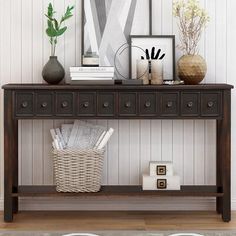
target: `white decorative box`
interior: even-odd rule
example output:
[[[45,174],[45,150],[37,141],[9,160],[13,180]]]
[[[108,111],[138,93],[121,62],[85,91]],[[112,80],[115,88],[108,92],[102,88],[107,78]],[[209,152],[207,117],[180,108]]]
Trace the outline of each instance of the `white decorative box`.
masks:
[[[180,177],[178,176],[155,176],[143,175],[143,181],[142,186],[143,190],[180,190]]]
[[[150,162],[149,167],[150,172],[150,176],[155,176],[159,175],[166,176],[173,176],[173,163],[171,162]]]

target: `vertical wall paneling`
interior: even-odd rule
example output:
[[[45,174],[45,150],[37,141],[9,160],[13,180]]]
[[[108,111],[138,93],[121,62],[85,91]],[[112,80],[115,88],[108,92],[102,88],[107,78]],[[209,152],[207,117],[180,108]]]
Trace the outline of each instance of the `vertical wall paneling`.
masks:
[[[173,123],[173,160],[174,170],[177,175],[180,175],[181,179],[181,183],[184,183],[184,133],[183,135],[184,127],[184,121],[180,120],[174,120]],[[177,20],[174,16],[172,21],[173,27],[173,34],[177,37],[175,38],[176,42],[176,49],[175,47],[176,53],[176,63],[182,55],[182,53],[178,48],[179,43],[180,45],[179,34],[179,29]],[[176,76],[177,74],[177,67],[176,69]]]
[[[193,137],[194,131],[193,121],[189,120],[188,121],[184,121],[184,154],[183,152],[184,160],[184,184],[189,185],[193,184],[194,172],[193,166],[194,158],[194,149],[193,145],[194,141],[194,135]]]
[[[201,120],[197,121],[195,121],[194,130],[194,145],[193,143],[194,149],[194,163],[193,161],[194,169],[194,184],[201,185],[205,184],[204,183],[205,177],[205,160],[205,134],[205,122]]]
[[[152,23],[153,21],[152,25],[153,29],[152,28],[153,35],[156,35],[161,34],[162,30],[162,0],[152,0]]]
[[[104,158],[104,163],[103,170],[102,183],[103,185],[107,185],[108,181],[108,158],[107,151],[107,147],[106,145],[106,150]],[[97,125],[99,125],[105,128],[106,130],[108,126],[108,122],[105,120],[98,120],[97,123]]]
[[[235,56],[236,46],[235,42],[236,38],[236,28],[235,11],[232,9],[236,9],[236,1],[232,0],[228,0],[230,1],[227,1],[227,50],[227,83],[230,83],[235,84],[235,80],[236,68],[235,63],[233,63],[235,60]],[[231,137],[231,144],[232,151],[231,149],[232,159],[232,166],[231,170],[232,176],[232,195],[234,199],[236,196],[236,171],[234,171],[236,167],[236,159],[235,157],[236,153],[236,149],[234,144],[236,143],[236,123],[234,122],[236,119],[236,111],[234,108],[234,104],[236,100],[236,95],[235,88],[232,92],[232,113],[231,120],[232,118],[231,127],[232,132]]]
[[[45,120],[47,121],[43,121],[43,171],[42,169],[43,175],[43,182],[45,185],[54,183],[53,182],[52,164],[52,160],[50,155],[51,145],[51,140],[52,142],[50,135],[49,130],[54,127],[53,121],[49,121]],[[43,2],[43,14],[42,12],[43,18],[42,17],[43,26],[43,30],[42,28],[43,36],[43,41],[42,46],[43,44],[43,65],[45,65],[49,59],[49,58],[51,51],[48,35],[47,37],[46,33],[47,23],[46,19],[44,15],[47,11],[48,4],[51,2],[54,4],[54,0],[53,1],[47,0],[42,0]],[[44,81],[41,82],[45,83]]]
[[[21,55],[22,65],[22,82],[27,83],[31,83],[33,82],[32,78],[33,74],[32,73],[33,67],[32,63],[33,59],[33,55],[32,51],[33,47],[33,37],[32,12],[32,8],[33,4],[31,0],[22,1],[22,51]],[[22,145],[21,150],[22,159],[21,163],[21,173],[22,183],[26,185],[27,184],[32,184],[32,179],[33,177],[32,172],[33,168],[32,152],[33,154],[32,137],[33,132],[32,125],[32,121],[27,121],[23,120],[21,128],[22,128],[22,136],[21,141]]]
[[[210,21],[207,28],[206,29],[206,33],[205,40],[206,38],[205,47],[205,57],[207,62],[208,70],[205,82],[210,83],[215,83],[216,81],[216,57],[218,48],[216,48],[216,1],[209,1],[209,0],[205,2],[205,7],[206,7],[210,17]],[[211,165],[215,163],[216,145],[215,140],[216,132],[215,125],[215,121],[206,121],[205,124],[205,182],[208,183],[214,183],[215,168],[214,169],[215,165]],[[209,171],[209,168],[212,168],[212,171]]]
[[[78,14],[77,9],[78,8],[73,9],[73,13],[74,17],[70,18],[66,23],[66,24],[68,27],[68,28],[65,34],[65,45],[64,43],[65,49],[65,64],[66,78],[65,76],[66,81],[68,81],[70,76],[69,73],[69,68],[70,66],[74,66],[76,63],[76,15]],[[65,9],[68,5],[72,6],[74,6],[76,7],[76,0],[66,0],[65,3]]]
[[[179,120],[181,121],[174,121],[173,130],[173,162],[174,170],[175,174],[180,176],[181,180],[181,184],[185,183],[184,182],[184,159],[183,161],[184,153],[184,137],[183,132],[184,128],[183,125],[183,121]]]
[[[119,184],[122,185],[122,184],[126,185],[130,183],[130,177],[129,173],[130,169],[130,163],[129,158],[130,150],[129,143],[130,139],[129,134],[130,133],[129,128],[130,121],[126,120],[119,120]]]
[[[199,54],[203,57],[205,58],[205,29],[203,29],[203,31],[202,36],[200,40],[198,50],[199,48]],[[202,7],[205,7],[205,0],[200,0],[200,3]]]
[[[81,39],[82,31],[82,7],[81,9],[82,4],[81,0],[76,0],[75,7],[76,5],[75,16],[76,21],[75,28],[75,33],[76,31],[75,38],[75,54],[76,66],[81,65],[81,45],[82,41],[79,39]]]
[[[148,169],[150,160],[150,142],[151,144],[150,135],[151,130],[150,127],[150,121],[145,120],[141,120],[140,123],[140,174],[144,174],[148,173]],[[141,176],[140,177],[141,179]]]
[[[173,147],[173,141],[172,143],[173,135],[173,121],[169,120],[165,120],[163,121],[162,122],[162,160],[168,161],[172,161]],[[173,29],[172,4],[172,0],[162,0],[162,34],[165,35],[170,35],[173,33]]]
[[[15,69],[11,69],[11,76],[10,81],[13,83],[20,83],[22,82],[22,78],[21,65],[22,65],[21,61],[22,43],[21,39],[22,35],[22,30],[21,23],[22,19],[21,8],[22,10],[21,0],[16,0],[13,5],[11,1],[11,7],[12,11],[10,15],[10,24],[11,36],[10,40],[11,44],[11,62],[10,67]],[[21,121],[19,121],[19,125],[18,132],[19,130],[18,137],[18,142],[21,144]],[[19,146],[19,169],[21,169],[21,145],[20,145]],[[19,182],[21,182],[21,174],[19,171]]]
[[[53,174],[52,169],[53,163],[51,153],[51,147],[52,139],[49,130],[53,128],[54,126],[54,125],[53,121],[45,121],[43,127],[43,165],[44,163],[43,172],[43,178],[44,176],[43,182],[46,186],[47,185],[53,184]]]
[[[205,178],[205,122],[203,121],[194,121],[194,130],[195,128],[194,135],[194,183],[199,185],[204,184]],[[206,39],[205,29],[203,29],[203,31],[202,36],[200,40],[198,49],[201,56],[205,58],[205,53],[206,55],[205,48],[205,37]],[[200,0],[201,7],[205,7],[206,3],[206,1],[204,0]],[[204,78],[203,83],[206,82]]]
[[[216,12],[215,25],[218,27],[215,27],[216,33],[216,51],[215,49],[216,57],[216,82],[222,82],[223,78],[226,80],[223,82],[226,82],[227,70],[227,26],[226,28],[227,22],[227,8],[226,10],[227,5],[227,1],[223,1],[217,0],[215,1],[216,5]],[[221,17],[216,17],[219,16]]]
[[[58,59],[65,69],[65,42],[66,44],[65,36],[68,32],[67,30],[66,33],[59,37],[58,38],[58,43],[56,49],[56,55],[58,58]],[[68,5],[67,2],[71,2],[68,0],[54,0],[54,8],[56,12],[56,17],[59,19],[61,19],[61,17],[65,12],[66,6]],[[70,50],[69,48],[66,50]],[[68,24],[68,22],[65,23]],[[65,25],[64,22],[63,25]]]
[[[2,85],[11,81],[11,67],[10,69],[11,63],[11,54],[9,53],[11,50],[11,43],[10,45],[11,33],[10,29],[11,21],[9,20],[9,16],[8,11],[5,10],[11,8],[11,2],[9,1],[0,1],[1,3],[1,8],[0,13],[1,11],[0,19],[1,25],[5,24],[4,30],[0,35],[0,71],[0,75],[1,85]],[[1,117],[3,113],[3,93],[1,89]],[[3,153],[1,150],[1,164],[3,164]],[[1,119],[1,130],[3,130],[2,123],[3,125],[3,116]],[[1,181],[1,189],[3,189],[3,181]],[[3,195],[3,191],[1,191],[1,198]],[[3,137],[2,136],[1,141],[3,141]],[[2,167],[1,169],[1,176],[2,174]],[[7,21],[5,20],[8,19]],[[3,135],[2,133],[1,136]]]
[[[140,151],[138,147],[141,145],[140,142],[140,121],[138,120],[133,120],[131,121],[130,122],[130,129],[129,134],[130,132],[130,141],[129,146],[130,144],[130,184],[132,185],[136,185],[140,183],[140,165],[139,167],[140,162],[140,158],[142,158]]]
[[[157,120],[152,120],[150,125],[151,128],[150,133],[151,131],[150,138],[151,150],[150,157],[151,161],[161,161],[162,157],[162,132],[161,121]]]
[[[205,54],[205,58],[207,62],[208,71],[206,79],[207,84],[208,83],[215,83],[216,79],[215,80],[216,76],[216,20],[215,22],[216,16],[216,1],[211,1],[207,0],[205,4],[210,17],[210,21],[206,29],[206,43],[205,50],[206,50]]]
[[[153,120],[152,122],[151,120],[151,141],[150,139],[151,144],[151,148],[150,159],[153,161],[161,161],[162,159],[162,122],[161,120],[155,121],[157,120]],[[162,5],[163,0],[153,0],[152,3],[152,7],[153,27],[152,32],[153,30],[153,35],[161,35],[162,33],[162,20],[163,16]]]
[[[216,123],[215,121],[207,120],[209,121],[205,121],[206,125],[205,130],[205,183],[208,184],[215,184],[216,182],[216,171],[215,173],[216,165]]]
[[[43,63],[43,30],[42,32],[43,24],[43,1],[33,1],[32,11],[33,17],[32,15],[33,35],[32,45],[33,65],[32,73],[33,83],[42,83],[42,79],[41,74]],[[40,120],[34,120],[33,123],[33,184],[43,184],[43,148],[42,150],[43,142],[43,122]]]
[[[119,122],[116,120],[109,120],[108,123],[108,128],[110,128],[110,127],[114,129],[114,132],[108,144],[107,150],[108,166],[108,184],[111,185],[118,185],[119,181]]]

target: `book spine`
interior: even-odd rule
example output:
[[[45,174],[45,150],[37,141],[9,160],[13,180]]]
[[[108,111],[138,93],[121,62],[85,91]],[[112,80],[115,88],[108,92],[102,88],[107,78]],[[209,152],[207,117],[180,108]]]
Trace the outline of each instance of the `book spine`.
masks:
[[[71,77],[71,80],[77,81],[82,80],[82,81],[91,80],[111,80],[114,78],[110,77],[105,77],[107,78],[101,77]]]
[[[80,72],[89,73],[96,73],[100,72],[107,73],[114,73],[115,69],[114,71],[114,67],[71,67],[70,70],[71,73],[75,73],[79,72],[80,74]]]
[[[104,73],[82,73],[76,72],[78,73],[71,72],[70,75],[72,77],[85,77],[85,78],[89,77],[93,78],[93,77],[97,78],[106,77],[104,78],[109,77],[114,77],[114,73],[109,72],[107,73],[102,72]]]

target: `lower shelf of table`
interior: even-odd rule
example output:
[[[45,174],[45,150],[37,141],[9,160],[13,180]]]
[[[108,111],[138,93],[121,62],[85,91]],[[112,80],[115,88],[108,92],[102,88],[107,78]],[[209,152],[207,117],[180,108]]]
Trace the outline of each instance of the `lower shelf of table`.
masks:
[[[193,185],[189,186],[181,186],[181,190],[169,191],[163,190],[165,191],[143,191],[141,186],[102,186],[101,191],[94,193],[61,193],[57,192],[55,186],[38,186],[19,186],[18,191],[13,193],[12,196],[15,197],[55,197],[76,196],[80,197],[85,196],[85,197],[90,196],[134,196],[138,197],[138,196],[142,197],[149,196],[155,197],[166,196],[175,196],[204,197],[222,197],[224,194],[215,186],[197,186]]]

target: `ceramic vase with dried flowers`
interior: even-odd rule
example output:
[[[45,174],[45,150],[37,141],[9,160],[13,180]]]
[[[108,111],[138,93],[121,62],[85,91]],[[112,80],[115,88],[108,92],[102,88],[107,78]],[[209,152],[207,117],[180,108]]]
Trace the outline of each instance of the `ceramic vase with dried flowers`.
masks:
[[[180,34],[180,40],[181,44],[177,47],[182,51],[184,55],[179,59],[177,65],[179,78],[185,82],[185,84],[189,84],[193,85],[198,84],[203,80],[205,76],[207,71],[207,67],[206,62],[204,58],[198,54],[198,44],[201,38],[202,33],[206,25],[209,21],[209,17],[207,13],[200,5],[199,0],[178,0],[173,3],[173,15],[178,19],[178,23]]]
[[[67,27],[63,25],[65,21],[72,17],[72,11],[74,8],[74,6],[70,7],[71,6],[68,6],[65,13],[58,22],[54,16],[56,12],[54,11],[53,7],[54,6],[50,3],[48,7],[48,10],[46,15],[47,19],[48,26],[46,30],[46,34],[48,35],[51,46],[51,55],[48,62],[46,64],[43,69],[42,74],[43,77],[46,82],[50,84],[57,84],[61,82],[64,79],[65,75],[65,71],[63,67],[59,61],[58,60],[56,54],[56,46],[58,42],[58,37],[62,36],[66,31]]]

